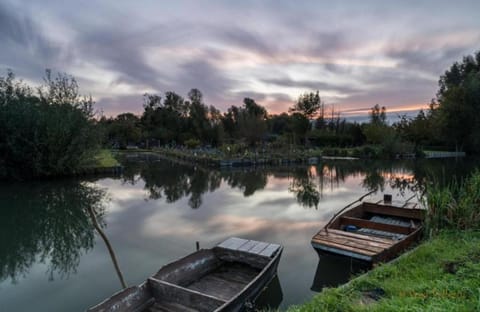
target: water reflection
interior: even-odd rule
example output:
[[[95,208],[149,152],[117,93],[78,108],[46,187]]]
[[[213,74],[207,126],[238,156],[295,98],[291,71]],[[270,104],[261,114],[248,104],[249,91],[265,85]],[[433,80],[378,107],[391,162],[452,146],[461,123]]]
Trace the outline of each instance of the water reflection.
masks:
[[[319,258],[313,282],[311,288],[312,291],[318,292],[322,291],[324,287],[334,287],[346,283],[354,276],[365,272],[371,268],[371,264],[348,257],[344,257],[331,254],[316,250],[318,254]]]
[[[194,250],[196,241],[200,241],[201,247],[210,247],[230,236],[282,243],[285,247],[278,270],[282,285],[279,296],[272,296],[270,304],[281,301],[280,308],[309,300],[315,291],[340,279],[348,278],[352,272],[338,266],[338,261],[320,258],[311,251],[310,239],[330,218],[336,211],[367,192],[380,186],[393,194],[419,189],[433,180],[448,181],[453,173],[465,176],[475,164],[435,161],[376,162],[372,161],[336,161],[322,162],[316,166],[267,168],[259,169],[245,168],[223,171],[188,164],[178,165],[154,158],[149,161],[127,163],[123,177],[97,179],[94,185],[108,190],[111,199],[105,207],[95,208],[99,221],[115,248],[126,280],[132,285],[138,284],[164,264],[184,256]],[[105,202],[104,194],[90,184],[76,181],[44,182],[38,184],[0,185],[0,290],[0,310],[21,311],[30,309],[33,301],[37,311],[80,311],[99,302],[120,289],[119,283],[103,242],[99,239],[95,247],[95,231],[85,209],[88,205]],[[48,282],[44,275],[45,270],[55,276],[77,271],[66,279],[56,278],[54,282]],[[19,282],[12,285],[10,278]]]
[[[264,289],[256,299],[255,302],[255,311],[273,311],[279,308],[280,304],[282,303],[283,297],[283,293],[278,275],[275,276],[271,281]]]
[[[270,178],[286,178],[289,182],[288,188],[301,206],[317,209],[323,198],[325,191],[331,191],[341,188],[345,181],[351,178],[359,178],[361,182],[358,186],[368,191],[375,190],[384,191],[387,187],[396,191],[403,197],[407,193],[423,193],[426,183],[439,173],[434,161],[419,162],[409,161],[398,162],[376,161],[327,161],[314,166],[281,167],[273,168],[247,168],[223,170],[217,170],[189,164],[174,164],[170,161],[157,159],[150,154],[148,161],[130,163],[125,170],[123,177],[124,183],[135,184],[141,179],[145,182],[144,188],[147,192],[147,197],[154,200],[164,198],[169,204],[186,197],[191,208],[196,209],[202,205],[204,194],[215,191],[224,183],[243,192],[244,197],[252,196],[256,192],[265,188]]]
[[[32,265],[37,262],[48,263],[48,275],[50,280],[54,279],[55,273],[62,278],[75,272],[80,260],[80,256],[92,248],[94,244],[94,229],[87,212],[88,207],[92,208],[99,223],[103,226],[104,210],[102,203],[105,196],[105,191],[84,183],[63,181],[54,183],[39,183],[28,185],[2,185],[0,189],[0,247],[0,281],[10,278],[15,283],[19,277],[26,275]]]

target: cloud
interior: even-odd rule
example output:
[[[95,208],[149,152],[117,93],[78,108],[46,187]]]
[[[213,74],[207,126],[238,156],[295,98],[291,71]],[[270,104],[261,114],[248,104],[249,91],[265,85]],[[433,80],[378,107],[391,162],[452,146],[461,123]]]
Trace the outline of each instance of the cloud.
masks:
[[[262,55],[265,56],[271,57],[278,53],[278,48],[274,40],[268,40],[271,38],[266,38],[257,32],[249,31],[243,28],[237,27],[229,27],[225,29],[217,30],[219,37],[220,41],[227,45],[239,47],[245,50],[253,51]]]
[[[12,69],[19,73],[37,77],[42,74],[47,67],[61,67],[62,61],[62,49],[55,43],[46,37],[41,31],[39,26],[27,15],[20,14],[21,10],[5,3],[0,3],[0,39],[2,42],[2,48],[0,51],[0,64]]]
[[[108,116],[112,116],[117,115],[122,113],[131,112],[140,115],[143,111],[143,94],[131,94],[133,95],[128,95],[109,97],[101,98],[96,101],[96,108],[103,113]]]
[[[207,104],[213,104],[218,107],[224,109],[226,108],[223,103],[227,98],[228,93],[235,83],[235,81],[224,72],[218,68],[209,61],[205,60],[194,60],[183,63],[180,67],[178,74],[174,80],[174,86],[175,90],[181,90],[186,93],[192,88],[198,88],[203,94]]]
[[[432,49],[418,48],[414,49],[405,47],[393,49],[387,52],[388,56],[398,61],[398,67],[400,68],[404,67],[420,71],[437,76],[448,68],[454,61],[459,60],[462,56],[470,53],[466,47],[460,46],[456,46],[454,47],[450,47],[439,49]]]
[[[118,78],[113,82],[118,83],[126,83],[135,85],[146,86],[159,87],[159,79],[161,75],[157,70],[148,64],[143,53],[146,43],[136,42],[135,38],[139,33],[118,32],[111,28],[97,29],[88,33],[80,33],[78,41],[78,57],[89,60],[97,65],[108,69],[113,72],[118,74]]]
[[[261,81],[266,83],[284,87],[291,87],[308,89],[313,90],[326,90],[331,91],[329,90],[337,91],[341,93],[355,93],[359,91],[359,89],[353,87],[336,85],[329,83],[316,80],[294,80],[289,78],[283,77],[285,78],[277,78],[261,79]]]

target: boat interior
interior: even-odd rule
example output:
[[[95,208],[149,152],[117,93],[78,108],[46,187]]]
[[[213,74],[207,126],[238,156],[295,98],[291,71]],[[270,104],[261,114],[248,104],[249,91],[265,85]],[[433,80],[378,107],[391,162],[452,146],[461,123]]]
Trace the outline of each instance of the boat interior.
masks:
[[[371,203],[365,202],[360,205],[346,212],[331,223],[328,229],[335,229],[365,235],[380,237],[395,240],[401,240],[417,230],[422,224],[424,216],[424,209],[412,208],[408,206],[400,207],[385,204]]]
[[[200,312],[215,311],[231,300],[240,300],[239,295],[243,289],[258,279],[261,275],[262,270],[266,269],[271,260],[270,256],[244,252],[218,247],[206,250],[202,249],[179,260],[164,266],[155,274],[140,285],[131,287],[116,294],[105,302],[96,307],[93,311],[126,311],[171,312],[182,311],[191,312],[196,311]],[[115,305],[118,309],[110,309]]]

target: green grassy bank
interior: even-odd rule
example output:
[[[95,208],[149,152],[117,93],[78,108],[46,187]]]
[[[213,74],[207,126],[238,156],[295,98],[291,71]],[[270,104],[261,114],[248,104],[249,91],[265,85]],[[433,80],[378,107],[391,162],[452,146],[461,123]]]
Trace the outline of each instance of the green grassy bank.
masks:
[[[107,149],[101,149],[94,157],[94,159],[91,165],[92,167],[105,168],[120,166],[120,164],[116,158],[114,156],[112,151]]]
[[[480,311],[480,231],[448,231],[440,234],[392,263],[381,265],[368,273],[353,280],[345,286],[325,290],[310,301],[300,306],[291,307],[288,312],[307,311]]]

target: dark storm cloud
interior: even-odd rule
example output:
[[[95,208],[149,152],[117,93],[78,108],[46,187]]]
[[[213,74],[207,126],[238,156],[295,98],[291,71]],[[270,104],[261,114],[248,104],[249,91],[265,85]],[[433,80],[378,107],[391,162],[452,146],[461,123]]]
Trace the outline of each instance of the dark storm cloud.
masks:
[[[266,83],[275,85],[283,87],[294,87],[308,89],[327,91],[337,91],[341,93],[347,93],[349,94],[359,92],[359,89],[347,86],[341,86],[328,83],[320,81],[310,80],[295,80],[288,78],[276,78],[272,79],[261,79],[261,81]]]

